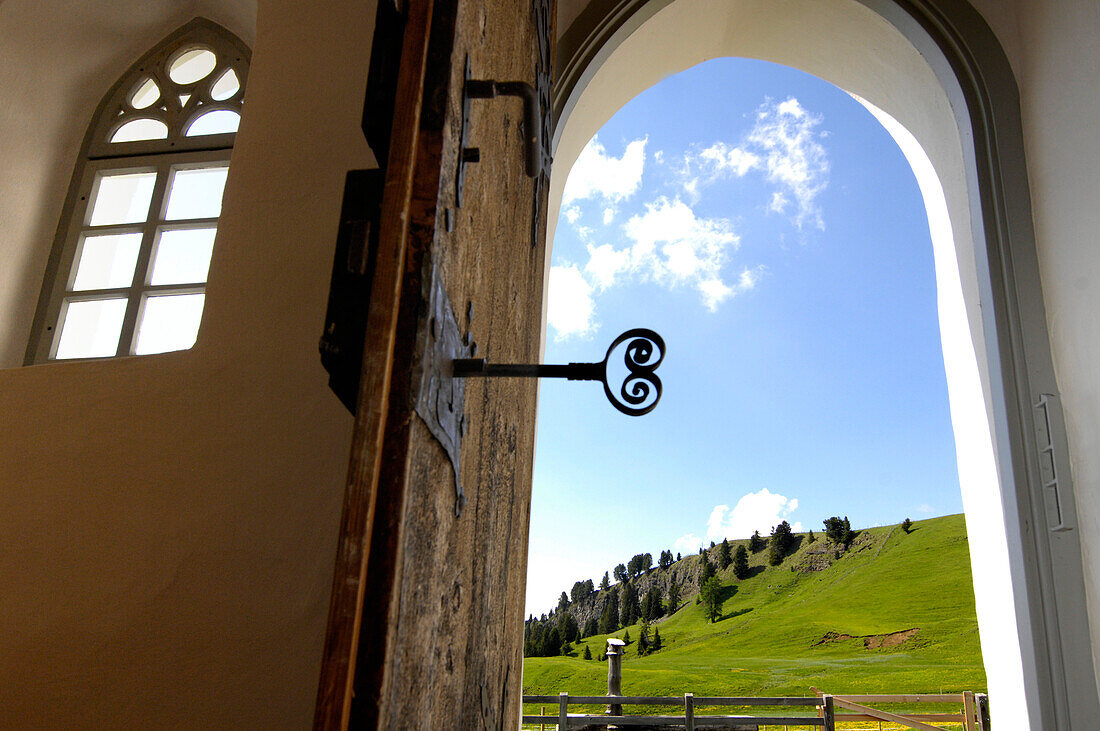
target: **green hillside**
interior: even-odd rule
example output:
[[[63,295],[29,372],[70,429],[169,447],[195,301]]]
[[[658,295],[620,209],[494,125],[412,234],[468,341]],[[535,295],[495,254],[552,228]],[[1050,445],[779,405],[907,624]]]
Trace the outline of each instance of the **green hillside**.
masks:
[[[717,572],[726,592],[720,620],[709,624],[694,595],[685,596],[679,610],[656,623],[664,646],[656,653],[638,658],[635,644],[629,644],[623,663],[623,693],[629,695],[809,695],[811,685],[830,693],[897,693],[985,691],[986,683],[979,644],[967,539],[962,515],[953,515],[914,523],[908,535],[898,526],[865,529],[839,558],[822,537],[810,545],[802,535],[798,549],[777,567],[766,566],[766,550],[752,556],[753,575],[738,582],[731,569]],[[608,636],[623,637],[623,631],[581,639],[569,656],[524,659],[524,694],[605,694],[607,663],[598,661]],[[699,557],[690,556],[670,567],[688,573]],[[581,660],[587,643],[594,660]],[[636,641],[639,625],[626,628]]]

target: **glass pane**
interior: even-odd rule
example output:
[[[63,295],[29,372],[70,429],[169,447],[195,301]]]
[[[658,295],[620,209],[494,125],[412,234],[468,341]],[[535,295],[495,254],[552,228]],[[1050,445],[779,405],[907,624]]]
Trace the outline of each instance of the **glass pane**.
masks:
[[[140,355],[190,349],[194,345],[201,318],[205,294],[192,294],[156,296],[150,296],[145,299],[141,320],[138,325],[135,353]]]
[[[239,79],[233,69],[227,69],[212,86],[210,94],[212,98],[217,101],[223,101],[228,99],[235,95],[240,88]]]
[[[222,194],[229,166],[182,169],[173,170],[168,193],[168,203],[165,216],[166,220],[176,220],[198,218],[214,218],[220,215]]]
[[[181,108],[185,107],[187,103],[191,97],[191,94],[180,94],[179,97],[180,106]]]
[[[131,95],[130,102],[132,107],[136,109],[143,109],[148,107],[160,98],[160,90],[156,83],[150,78],[146,78],[138,85]]]
[[[194,49],[181,54],[172,61],[169,67],[168,73],[171,80],[178,84],[184,85],[193,83],[205,77],[212,72],[216,65],[216,56],[208,49]]]
[[[154,285],[197,283],[206,281],[216,232],[216,228],[208,228],[165,230],[160,233],[155,251],[150,283]]]
[[[126,298],[84,301],[67,301],[63,309],[62,320],[60,325],[61,333],[55,358],[60,359],[115,356],[117,349],[127,303]]]
[[[237,131],[241,117],[237,112],[228,110],[216,110],[202,115],[192,122],[185,133],[188,137],[212,134],[232,133]]]
[[[78,249],[76,273],[72,289],[76,291],[125,287],[131,286],[142,237],[141,232],[109,235],[90,235],[84,236]]]
[[[156,172],[141,172],[139,173],[117,173],[99,174],[94,198],[90,205],[91,213],[89,220],[89,225],[103,225],[144,222],[147,216],[156,178]]]
[[[168,130],[167,125],[157,119],[141,118],[127,122],[118,128],[110,139],[111,143],[145,140],[164,139],[168,138]]]

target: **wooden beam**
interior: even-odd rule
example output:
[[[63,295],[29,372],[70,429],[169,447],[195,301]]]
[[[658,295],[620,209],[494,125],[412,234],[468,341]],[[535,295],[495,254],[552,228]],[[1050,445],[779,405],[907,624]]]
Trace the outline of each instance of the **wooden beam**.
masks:
[[[977,731],[976,714],[976,709],[974,695],[970,690],[963,693],[963,712],[965,716],[965,731]]]
[[[855,703],[841,697],[834,696],[833,701],[836,706],[861,713],[882,720],[888,721],[923,731],[942,731],[942,730],[907,717],[883,711]]]
[[[382,206],[379,246],[367,321],[361,382],[336,557],[329,612],[314,718],[314,729],[346,729],[350,715],[367,571],[389,401],[397,320],[401,297],[407,233],[407,212],[412,192],[433,0],[412,0],[409,4],[397,88],[397,97]]]

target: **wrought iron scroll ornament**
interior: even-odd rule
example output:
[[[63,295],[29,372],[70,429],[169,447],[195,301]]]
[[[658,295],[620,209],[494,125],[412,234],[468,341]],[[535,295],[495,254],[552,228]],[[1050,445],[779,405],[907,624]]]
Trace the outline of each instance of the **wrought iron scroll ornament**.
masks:
[[[602,382],[607,398],[618,411],[631,416],[641,416],[653,410],[659,401],[663,390],[662,382],[655,372],[663,360],[666,352],[666,346],[660,335],[650,329],[636,328],[624,332],[612,342],[603,361],[595,363],[571,363],[567,365],[521,364],[490,364],[480,358],[454,359],[453,364],[453,375],[456,379],[470,377],[550,377]],[[627,373],[616,393],[608,381],[608,365],[615,350],[626,341],[624,361]]]

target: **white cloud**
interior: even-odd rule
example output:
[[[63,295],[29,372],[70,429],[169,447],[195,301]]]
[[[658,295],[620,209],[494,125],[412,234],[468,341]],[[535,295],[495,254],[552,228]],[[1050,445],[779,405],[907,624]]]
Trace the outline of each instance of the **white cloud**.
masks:
[[[611,223],[616,213],[615,209],[610,207],[604,209],[603,216],[603,222],[605,226]]]
[[[581,214],[579,207],[575,205],[570,205],[565,208],[563,213],[567,220],[571,224],[575,224]]]
[[[696,536],[691,532],[675,540],[673,546],[673,551],[677,553],[688,554],[697,552],[699,548],[703,546],[703,539]]]
[[[630,217],[623,230],[633,243],[630,247],[630,270],[644,280],[651,279],[667,287],[690,286],[699,291],[706,306],[713,311],[723,301],[736,293],[737,287],[723,283],[721,271],[731,251],[736,250],[741,242],[727,219],[697,217],[693,209],[681,200],[661,197],[646,206],[644,213]]]
[[[706,148],[694,147],[685,154],[682,167],[679,171],[681,185],[688,199],[697,200],[701,187],[727,177],[743,177],[754,170],[763,173],[767,181],[778,188],[772,195],[767,209],[784,215],[793,202],[792,220],[800,229],[808,223],[820,229],[825,228],[816,197],[827,187],[829,167],[826,151],[820,142],[827,134],[817,130],[822,118],[807,113],[795,97],[778,103],[767,101],[758,109],[754,126],[738,146],[719,141]]]
[[[617,158],[608,155],[606,150],[595,135],[581,152],[569,174],[563,194],[563,205],[568,205],[573,201],[596,198],[611,202],[619,202],[627,199],[639,189],[644,166],[647,137],[629,142],[622,156]]]
[[[799,502],[797,498],[791,498],[771,492],[766,488],[762,488],[759,492],[743,495],[732,509],[726,504],[715,506],[707,521],[706,539],[718,542],[726,538],[734,539],[747,538],[757,529],[763,535],[768,535],[773,527],[777,525],[797,509]],[[800,532],[802,528],[801,522],[796,521],[791,524],[793,532]]]
[[[710,168],[710,172],[714,175],[727,172],[741,178],[750,171],[761,166],[761,160],[759,156],[740,147],[734,147],[722,142],[717,142],[710,147],[703,150],[699,153],[699,161]]]
[[[630,269],[630,253],[629,249],[616,250],[610,243],[599,246],[588,245],[589,260],[585,267],[585,272],[593,278],[601,291],[613,285],[617,277]]]
[[[797,204],[794,220],[799,229],[808,222],[820,229],[824,229],[824,223],[815,199],[827,187],[829,164],[825,150],[818,140],[822,136],[816,130],[822,119],[809,114],[794,97],[777,104],[766,102],[758,111],[756,124],[746,139],[746,144],[757,150],[764,160],[767,179],[792,197]],[[778,199],[773,198],[772,209],[776,211]],[[786,207],[783,201],[779,210]]]
[[[557,341],[573,336],[587,337],[592,335],[598,328],[595,318],[595,305],[592,295],[592,288],[576,265],[571,264],[566,266],[552,266],[550,270],[547,312],[548,324],[555,329]]]

